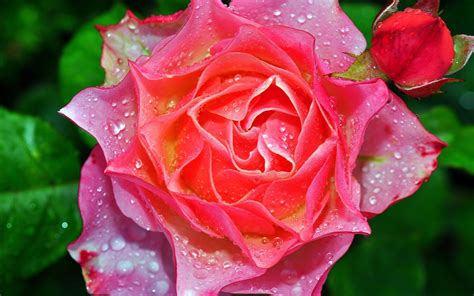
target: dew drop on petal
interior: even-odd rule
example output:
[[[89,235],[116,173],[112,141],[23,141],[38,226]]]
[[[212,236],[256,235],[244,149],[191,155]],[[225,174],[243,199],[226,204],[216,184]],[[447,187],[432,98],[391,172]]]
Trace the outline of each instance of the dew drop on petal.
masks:
[[[301,286],[296,286],[292,288],[291,292],[291,296],[302,296],[303,294],[303,290]]]
[[[156,273],[160,270],[160,266],[158,262],[154,261],[150,261],[149,263],[148,261],[147,267],[148,271],[153,272],[151,273]]]
[[[377,202],[377,198],[375,196],[371,196],[369,199],[370,206],[371,205],[375,205]]]
[[[138,158],[135,162],[135,167],[136,169],[140,169],[143,165],[142,161],[139,159]]]
[[[198,295],[196,291],[194,290],[189,289],[189,290],[184,291],[183,296],[196,296]]]
[[[123,237],[121,236],[116,236],[110,240],[110,245],[113,251],[119,251],[126,247],[126,243]]]
[[[169,284],[167,281],[161,280],[154,283],[151,288],[150,291],[152,295],[165,295],[169,290]]]
[[[134,268],[134,266],[132,262],[128,260],[122,260],[116,263],[116,272],[120,275],[127,275],[133,272]]]
[[[301,24],[305,23],[306,22],[306,18],[304,16],[300,16],[297,18],[297,22]]]

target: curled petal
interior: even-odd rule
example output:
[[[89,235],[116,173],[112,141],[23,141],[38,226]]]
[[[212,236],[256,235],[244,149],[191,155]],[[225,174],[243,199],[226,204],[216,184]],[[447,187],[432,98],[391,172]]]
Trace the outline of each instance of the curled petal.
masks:
[[[232,241],[226,238],[214,238],[202,232],[194,230],[187,221],[183,220],[158,199],[155,202],[155,207],[162,220],[166,234],[172,246],[175,260],[176,282],[177,295],[202,295],[217,296],[219,292],[223,287],[228,285],[237,281],[248,279],[262,274],[266,270],[256,266]],[[215,218],[224,217],[223,212],[212,206],[212,208],[208,209]],[[225,222],[222,227],[227,228],[232,226]]]
[[[82,91],[74,97],[68,105],[60,110],[60,113],[64,115],[90,134],[97,140],[103,151],[107,161],[112,160],[127,150],[136,132],[136,124],[137,104],[134,90],[134,86],[131,77],[127,75],[122,82],[116,86],[108,88],[89,88]]]
[[[165,16],[153,16],[140,21],[132,12],[128,11],[126,15],[119,24],[102,27],[103,26],[97,26],[104,42],[101,63],[106,73],[105,85],[113,85],[119,82],[127,73],[129,69],[128,64],[128,60],[135,61],[141,56],[148,55],[158,43],[162,42],[166,43],[168,39],[176,34],[185,22],[187,14],[180,12],[173,15]]]
[[[178,72],[183,68],[197,64],[209,57],[211,53],[211,48],[221,40],[235,36],[243,24],[256,24],[250,21],[240,18],[234,14],[219,0],[192,0],[187,12],[189,15],[186,22],[180,31],[164,46],[158,49],[160,54],[152,53],[149,60],[144,65],[145,68],[154,73],[170,73]],[[225,23],[225,26],[221,25]]]
[[[437,165],[437,158],[445,144],[425,130],[415,115],[406,106],[401,99],[391,93],[391,102],[384,107],[370,123],[365,136],[365,140],[359,157],[356,172],[356,177],[362,186],[361,210],[369,216],[379,214],[392,204],[414,193],[429,177]]]
[[[171,250],[165,236],[159,232],[148,232],[123,215],[116,205],[110,179],[103,172],[106,166],[104,156],[100,148],[96,147],[82,169],[79,202],[84,225],[82,235],[67,248],[72,257],[81,264],[89,292],[93,294],[105,294],[118,295],[125,292],[132,293],[136,295],[175,295],[174,285],[173,264],[170,256]]]
[[[429,13],[435,16],[439,15],[438,14],[440,4],[440,0],[418,0],[416,4],[412,7],[416,9],[420,9]]]
[[[308,32],[314,36],[316,40],[315,50],[317,55],[322,61],[320,66],[323,73],[343,72],[352,64],[353,59],[345,53],[356,55],[362,54],[366,46],[366,42],[363,36],[345,14],[340,7],[337,0],[321,0],[317,1],[297,0],[255,1],[257,0],[233,0],[230,7],[238,14],[261,24],[268,25],[283,25]]]
[[[321,290],[328,273],[332,266],[348,249],[352,241],[354,236],[349,234],[332,236],[309,243],[305,245],[293,253],[289,255],[276,265],[269,269],[262,275],[253,279],[242,281],[228,286],[223,290],[230,293],[242,293],[282,295],[291,295],[295,296],[306,295],[321,295]]]
[[[451,78],[442,78],[437,80],[424,84],[411,87],[407,87],[399,85],[396,86],[403,92],[408,95],[412,97],[416,97],[420,98],[429,96],[439,92],[442,87],[448,83],[459,82],[463,81],[461,79]]]

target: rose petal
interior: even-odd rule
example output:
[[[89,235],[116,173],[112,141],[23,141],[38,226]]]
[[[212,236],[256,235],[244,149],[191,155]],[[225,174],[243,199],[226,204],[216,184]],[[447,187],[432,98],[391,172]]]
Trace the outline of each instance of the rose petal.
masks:
[[[121,20],[119,24],[104,27],[100,26],[97,27],[102,36],[104,42],[103,47],[101,64],[106,73],[105,85],[113,85],[119,82],[127,73],[129,69],[128,64],[128,60],[135,61],[141,56],[148,55],[159,42],[163,41],[167,42],[167,38],[174,36],[182,26],[188,14],[180,12],[167,16],[154,16],[141,20],[128,11],[125,17]]]
[[[313,179],[316,175],[324,163],[326,158],[330,157],[331,153],[334,153],[335,143],[334,139],[329,139],[318,148],[308,160],[302,168],[298,170],[294,176],[286,179],[273,181],[265,193],[263,203],[270,211],[274,216],[280,219],[290,215],[291,213],[296,212],[299,207],[305,207],[306,193]]]
[[[316,38],[316,44],[315,48],[317,55],[323,62],[320,66],[323,73],[326,74],[334,72],[344,72],[352,63],[354,59],[345,54],[350,53],[354,55],[358,55],[362,53],[366,46],[366,42],[363,36],[340,8],[337,0],[320,0],[316,1],[300,0],[285,0],[267,1],[245,0],[233,0],[230,7],[238,14],[244,17],[265,25],[283,25],[309,32]]]
[[[250,54],[258,59],[267,63],[284,69],[294,73],[297,75],[301,75],[301,74],[294,60],[283,50],[267,36],[266,31],[261,30],[254,26],[244,25],[240,27],[238,34],[232,38],[232,41],[223,50],[223,52],[241,52]]]
[[[370,216],[379,214],[393,203],[413,194],[430,175],[437,165],[437,158],[445,144],[425,130],[417,118],[396,95],[391,94],[391,102],[384,107],[370,123],[365,136],[365,141],[360,154],[356,171],[356,176],[362,186],[361,210]]]
[[[167,73],[169,74],[180,71],[184,68],[199,63],[210,56],[210,51],[213,46],[221,40],[235,36],[243,24],[253,24],[251,21],[240,18],[234,14],[219,0],[192,0],[188,10],[189,16],[186,23],[173,39],[168,42],[164,47],[159,49],[159,54],[152,53],[150,58],[143,66],[151,72]],[[223,22],[227,25],[222,26]]]
[[[364,82],[355,82],[347,80],[331,79],[323,79],[324,91],[327,95],[319,95],[318,97],[322,105],[331,115],[333,122],[333,126],[340,127],[339,131],[341,134],[340,139],[349,156],[349,165],[354,163],[362,144],[364,134],[369,121],[388,101],[388,89],[384,81],[380,80],[375,80]]]
[[[136,132],[136,114],[137,110],[136,99],[134,92],[134,86],[131,78],[128,74],[121,83],[116,86],[109,88],[87,88],[75,96],[69,104],[60,110],[60,113],[64,115],[90,134],[98,141],[108,161],[112,160],[127,150]]]
[[[162,222],[172,247],[175,256],[177,295],[202,295],[217,296],[220,290],[225,286],[237,281],[255,277],[263,273],[264,269],[256,267],[254,263],[244,255],[236,245],[226,238],[214,238],[204,233],[194,230],[190,227],[189,222],[181,219],[181,217],[172,212],[159,199],[155,201],[155,207],[163,220]],[[210,206],[213,208],[208,208],[208,214],[223,218],[223,212],[219,211],[215,206]],[[227,222],[222,221],[221,228],[231,227]],[[201,210],[207,210],[204,206]]]
[[[235,283],[224,288],[224,291],[231,293],[244,293],[301,296],[306,295],[320,295],[322,287],[325,281],[327,275],[332,266],[348,249],[354,237],[354,235],[342,235],[332,236],[309,243],[285,258],[276,265],[268,270],[262,275],[256,278]]]
[[[72,257],[81,264],[89,292],[95,294],[127,295],[131,293],[137,295],[175,295],[174,286],[173,263],[169,255],[171,250],[164,235],[159,232],[149,232],[141,228],[121,213],[115,202],[110,180],[103,172],[106,166],[104,156],[100,148],[96,147],[82,169],[79,202],[84,225],[82,234],[68,249]]]
[[[411,87],[406,87],[399,85],[396,86],[403,92],[408,95],[412,97],[416,97],[420,98],[429,96],[440,92],[440,90],[445,84],[450,83],[457,82],[461,82],[464,80],[453,78],[441,78],[441,79],[429,82],[425,84]]]

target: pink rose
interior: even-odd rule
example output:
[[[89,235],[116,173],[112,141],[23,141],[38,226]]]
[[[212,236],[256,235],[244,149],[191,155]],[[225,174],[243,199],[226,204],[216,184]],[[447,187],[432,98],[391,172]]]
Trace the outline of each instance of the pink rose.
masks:
[[[217,0],[194,0],[186,11],[168,17],[152,17],[141,21],[129,13],[120,24],[100,29],[104,39],[103,65],[106,71],[108,87],[83,89],[61,112],[95,137],[99,143],[83,167],[79,198],[84,227],[82,235],[69,248],[72,257],[81,264],[90,293],[120,295],[217,295],[220,291],[232,293],[267,293],[283,295],[319,295],[330,268],[347,250],[356,234],[370,234],[367,219],[381,213],[390,205],[414,193],[436,167],[436,159],[444,144],[425,130],[416,117],[397,96],[390,92],[382,80],[359,82],[330,78],[327,74],[344,71],[354,60],[346,53],[359,54],[365,50],[366,41],[334,0],[285,0],[265,1],[233,0],[230,9]]]

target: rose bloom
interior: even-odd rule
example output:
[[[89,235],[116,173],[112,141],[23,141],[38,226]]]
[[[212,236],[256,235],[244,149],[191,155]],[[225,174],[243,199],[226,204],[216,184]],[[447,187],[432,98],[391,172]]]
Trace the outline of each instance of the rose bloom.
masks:
[[[366,41],[334,0],[268,1],[233,0],[229,9],[218,0],[193,0],[187,10],[173,15],[139,20],[130,13],[117,25],[99,28],[104,40],[102,65],[106,71],[106,87],[84,89],[61,112],[95,137],[99,143],[82,169],[79,200],[84,226],[81,236],[69,248],[72,257],[81,264],[89,292],[95,294],[130,295],[214,295],[221,293],[263,293],[281,295],[319,295],[331,267],[347,250],[356,234],[370,234],[367,219],[379,214],[392,204],[414,193],[436,168],[436,159],[444,144],[425,130],[416,117],[382,80],[359,82],[330,78],[330,73],[345,71],[353,61],[352,56],[364,52]]]

